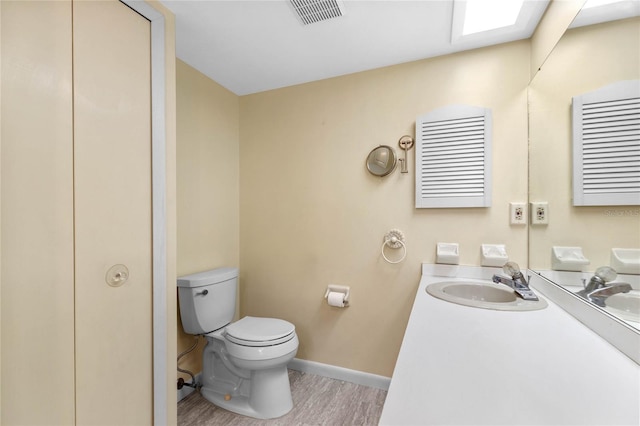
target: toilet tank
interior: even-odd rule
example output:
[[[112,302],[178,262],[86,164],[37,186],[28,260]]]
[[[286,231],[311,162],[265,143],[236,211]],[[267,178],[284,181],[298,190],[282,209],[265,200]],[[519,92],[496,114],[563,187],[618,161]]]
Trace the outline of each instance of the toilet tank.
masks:
[[[223,327],[232,321],[235,313],[238,272],[237,268],[226,267],[201,272],[180,277],[177,280],[180,314],[183,328],[186,333],[194,335],[205,334]]]

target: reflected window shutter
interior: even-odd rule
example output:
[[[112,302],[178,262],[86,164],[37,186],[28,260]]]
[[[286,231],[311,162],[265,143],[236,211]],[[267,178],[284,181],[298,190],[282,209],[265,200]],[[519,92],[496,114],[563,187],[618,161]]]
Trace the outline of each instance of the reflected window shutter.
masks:
[[[619,205],[640,205],[640,79],[619,82],[573,98],[572,107],[573,133],[573,205],[578,206]]]
[[[490,207],[491,202],[491,134],[492,126],[490,109],[480,107],[461,105],[455,105],[438,109],[417,118],[416,123],[416,208]]]

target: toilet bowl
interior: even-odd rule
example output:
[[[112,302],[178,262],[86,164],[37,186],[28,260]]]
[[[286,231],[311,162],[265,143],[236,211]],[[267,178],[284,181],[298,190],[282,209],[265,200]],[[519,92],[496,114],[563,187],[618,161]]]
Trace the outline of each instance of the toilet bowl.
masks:
[[[240,414],[261,419],[277,418],[289,412],[293,406],[288,375],[287,364],[295,356],[299,343],[292,324],[285,321],[269,318],[245,317],[235,323],[231,324],[224,329],[205,335],[208,343],[203,356],[202,395],[211,402],[221,407]],[[254,327],[267,324],[290,329],[287,333],[274,339],[274,333],[265,334],[251,333],[250,340],[237,330],[250,330]]]
[[[221,268],[178,278],[180,310],[183,327],[188,334],[203,334],[208,342],[203,352],[203,363],[201,395],[214,404],[232,412],[259,419],[281,418],[293,408],[287,365],[296,355],[299,343],[293,324],[281,319],[247,316],[235,322],[230,322],[235,312],[235,299],[237,283],[237,268]]]
[[[248,316],[227,326],[223,332],[226,348],[238,367],[255,370],[270,368],[278,363],[280,358],[286,358],[296,353],[298,346],[298,340],[293,324],[283,320],[271,318],[260,318]]]

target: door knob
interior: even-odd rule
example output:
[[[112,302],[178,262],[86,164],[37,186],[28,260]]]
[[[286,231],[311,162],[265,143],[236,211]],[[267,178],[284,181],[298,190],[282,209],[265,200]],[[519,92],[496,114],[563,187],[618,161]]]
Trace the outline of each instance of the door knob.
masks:
[[[123,285],[127,281],[129,277],[129,270],[125,265],[121,264],[116,264],[107,271],[105,279],[108,285],[115,287],[119,287]]]

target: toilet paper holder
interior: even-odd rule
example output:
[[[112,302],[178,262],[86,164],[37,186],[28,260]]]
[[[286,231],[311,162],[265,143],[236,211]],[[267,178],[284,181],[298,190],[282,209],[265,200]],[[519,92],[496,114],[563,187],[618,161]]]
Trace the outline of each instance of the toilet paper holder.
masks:
[[[329,293],[333,292],[337,293],[341,293],[345,295],[343,297],[344,307],[345,307],[349,306],[350,288],[349,286],[336,285],[330,284],[328,286],[324,296],[325,299],[328,299]]]

